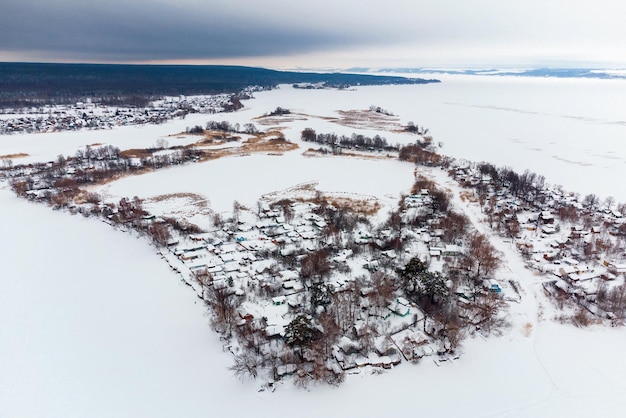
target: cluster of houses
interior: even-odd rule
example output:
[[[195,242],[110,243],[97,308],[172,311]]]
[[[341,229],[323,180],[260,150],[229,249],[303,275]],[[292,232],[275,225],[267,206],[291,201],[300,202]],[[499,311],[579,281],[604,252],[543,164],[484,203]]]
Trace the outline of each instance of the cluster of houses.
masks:
[[[626,273],[626,264],[622,261],[626,255],[623,250],[614,251],[619,244],[619,238],[609,233],[623,222],[622,215],[599,211],[593,215],[593,219],[601,219],[600,223],[586,227],[579,222],[559,220],[550,210],[545,209],[539,212],[520,212],[517,216],[520,221],[520,232],[515,241],[516,247],[528,257],[528,265],[542,273],[546,279],[545,286],[551,286],[558,291],[575,297],[586,302],[594,302],[599,289],[605,286],[612,287],[624,284],[624,273]],[[605,317],[599,308],[593,312]],[[599,242],[605,243],[606,246],[600,245]]]
[[[311,203],[296,203],[292,205],[296,220],[288,223],[280,210],[270,208],[268,204],[263,204],[258,216],[243,210],[238,220],[222,229],[189,237],[190,243],[183,245],[174,240],[169,244],[177,256],[184,261],[192,272],[205,271],[211,274],[213,284],[228,281],[239,281],[241,287],[246,287],[249,280],[256,280],[259,284],[276,279],[282,279],[285,289],[291,288],[293,276],[284,271],[277,276],[262,274],[267,271],[272,263],[266,258],[257,258],[254,254],[278,252],[284,256],[301,249],[312,251],[320,247],[321,231],[325,225],[319,216],[310,211],[315,205]]]
[[[526,257],[528,267],[540,272],[544,278],[544,287],[555,296],[568,295],[582,304],[599,317],[612,317],[613,313],[603,311],[602,306],[596,304],[599,289],[616,287],[625,284],[626,264],[626,251],[624,247],[624,227],[626,219],[611,201],[601,206],[596,198],[582,199],[576,194],[563,192],[561,188],[544,185],[530,187],[528,191],[514,195],[506,181],[497,191],[490,177],[483,174],[477,169],[465,165],[452,168],[449,173],[464,186],[484,190],[484,212],[493,219],[503,235],[511,239],[521,253]]]
[[[319,214],[318,205],[309,201],[291,201],[287,215],[282,209],[261,201],[257,214],[249,210],[239,211],[236,218],[221,228],[210,232],[171,239],[164,255],[200,297],[206,299],[212,287],[227,288],[244,301],[237,307],[240,326],[251,320],[263,318],[264,333],[269,347],[285,337],[285,327],[300,313],[310,308],[310,284],[301,278],[300,261],[305,255],[329,246],[330,238],[323,232],[330,221]],[[375,289],[367,284],[358,290],[359,295],[354,322],[349,333],[342,336],[332,349],[333,365],[343,371],[368,366],[389,368],[405,360],[416,361],[423,357],[446,351],[442,344],[426,332],[428,320],[418,307],[401,296],[394,296],[382,310],[372,305],[370,298]],[[384,241],[391,231],[384,229],[374,232],[359,224],[353,235],[352,245],[338,246],[336,239],[328,257],[332,271],[324,282],[336,293],[355,291],[351,283],[358,277],[368,277],[386,263],[390,269],[401,266],[411,257],[417,255],[432,262],[432,268],[442,270],[446,258],[460,254],[462,250],[460,246],[434,246],[438,241],[425,230],[415,232],[417,238],[403,251],[375,249],[376,243]],[[372,335],[372,341],[363,336],[371,330],[374,323],[386,332]],[[293,372],[295,365],[283,364],[277,373],[281,375]],[[296,265],[284,266],[283,259],[295,256]],[[423,199],[427,201],[427,191],[423,191]],[[362,249],[356,252],[355,244]],[[370,341],[366,348],[363,341]]]
[[[162,255],[203,300],[208,300],[213,289],[227,289],[238,298],[236,326],[242,327],[254,320],[261,324],[265,342],[261,350],[270,357],[283,345],[286,328],[298,315],[311,310],[311,283],[302,278],[302,259],[318,250],[328,250],[329,273],[323,283],[335,294],[357,292],[354,320],[332,347],[329,368],[339,371],[354,370],[368,366],[390,368],[403,361],[414,361],[448,351],[446,343],[436,337],[441,326],[397,292],[381,307],[373,303],[376,292],[370,279],[375,271],[393,272],[417,256],[434,272],[446,273],[446,269],[466,253],[462,240],[454,243],[444,242],[441,231],[427,224],[419,228],[409,227],[410,220],[422,216],[433,216],[433,198],[425,188],[403,199],[400,232],[390,226],[374,227],[370,223],[358,222],[348,241],[344,231],[329,233],[331,222],[313,199],[290,200],[288,208],[261,200],[257,211],[240,209],[231,220],[209,232],[176,236],[168,241]],[[537,183],[514,193],[511,184],[501,179],[497,186],[488,171],[467,164],[450,166],[449,173],[463,186],[476,190],[488,222],[509,239],[526,258],[529,267],[543,274],[546,289],[582,300],[599,315],[607,314],[595,302],[599,288],[625,285],[626,255],[623,249],[624,216],[613,207],[587,207],[574,195]],[[0,134],[88,128],[99,129],[128,124],[157,123],[192,112],[210,113],[223,111],[232,105],[230,95],[165,98],[146,108],[112,108],[90,103],[26,110],[21,118],[0,118]],[[52,192],[59,179],[72,179],[86,184],[91,171],[110,170],[121,164],[141,166],[141,160],[121,157],[119,149],[93,147],[78,158],[27,167],[14,167],[10,174],[28,179],[26,195],[41,200]],[[300,366],[285,360],[276,369],[277,378],[295,373]],[[500,294],[507,290],[492,278],[486,278],[483,291]],[[142,222],[159,222],[152,216],[145,216]],[[94,202],[103,214],[108,205]],[[471,299],[461,294],[462,300],[469,304]],[[395,237],[400,245],[388,245]],[[357,290],[353,284],[363,278]],[[182,155],[169,157],[171,163]]]
[[[104,105],[90,101],[77,103],[72,105],[49,105],[26,109],[5,109],[0,121],[0,135],[16,133],[35,133],[87,129],[108,129],[118,126],[162,123],[170,119],[182,117],[190,113],[216,113],[225,111],[233,108],[232,95],[224,94],[206,96],[172,97],[152,102],[147,107],[127,106],[112,106]]]
[[[427,224],[419,228],[408,227],[412,218],[433,215],[433,198],[428,190],[424,189],[404,198],[401,205],[403,225],[398,233],[392,226],[377,227],[361,222],[357,224],[348,243],[342,230],[339,239],[328,232],[332,222],[312,199],[291,200],[288,208],[261,201],[257,211],[242,209],[221,227],[209,232],[176,237],[167,242],[168,251],[161,252],[166,260],[203,299],[208,299],[212,288],[230,289],[242,302],[237,306],[238,326],[261,318],[268,352],[280,345],[288,325],[298,314],[311,308],[311,284],[302,278],[301,261],[306,255],[322,249],[329,250],[328,261],[331,271],[324,283],[335,293],[353,292],[353,281],[377,271],[393,272],[417,256],[428,265],[430,270],[446,274],[446,269],[465,253],[462,240],[451,244],[443,241],[441,231]],[[574,195],[547,186],[535,187],[514,194],[505,182],[496,187],[490,177],[474,166],[453,166],[449,172],[463,186],[477,190],[485,215],[527,258],[528,266],[544,274],[546,288],[593,304],[599,288],[624,284],[626,271],[626,253],[620,250],[624,220],[622,213],[611,207],[587,207]],[[389,368],[403,361],[411,361],[446,352],[447,347],[436,337],[438,325],[415,305],[396,293],[382,310],[371,303],[375,290],[366,281],[364,287],[359,288],[357,312],[349,332],[342,335],[332,348],[332,366],[344,371],[368,366]],[[62,163],[49,163],[40,167],[21,167],[19,175],[31,175],[28,195],[41,198],[59,178],[77,178],[87,172],[84,161],[94,166],[120,160],[119,155],[90,156]],[[128,114],[137,114],[138,120],[162,109],[181,110],[183,99],[170,102],[164,101],[151,110],[128,109]],[[98,112],[96,105],[88,104],[72,110],[84,121]],[[486,277],[484,291],[501,294],[505,285]],[[280,364],[278,376],[292,374],[299,366],[287,362]],[[109,110],[101,112],[102,121],[109,117],[124,118],[125,110],[112,115]],[[217,96],[210,96],[203,111],[218,105]],[[395,236],[402,245],[388,246]],[[603,315],[602,309],[598,307],[596,313]],[[372,327],[377,329],[369,339]],[[156,221],[151,216],[146,222]]]

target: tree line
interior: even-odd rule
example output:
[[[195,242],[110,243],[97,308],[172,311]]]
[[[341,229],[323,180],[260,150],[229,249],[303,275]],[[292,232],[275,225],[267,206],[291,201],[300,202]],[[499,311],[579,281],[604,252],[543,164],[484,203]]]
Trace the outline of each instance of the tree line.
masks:
[[[308,142],[313,142],[333,148],[344,148],[370,150],[385,151],[399,151],[399,145],[392,145],[388,143],[387,139],[378,135],[371,137],[354,133],[350,136],[342,135],[338,135],[334,133],[317,133],[313,128],[305,128],[301,133],[301,140]]]

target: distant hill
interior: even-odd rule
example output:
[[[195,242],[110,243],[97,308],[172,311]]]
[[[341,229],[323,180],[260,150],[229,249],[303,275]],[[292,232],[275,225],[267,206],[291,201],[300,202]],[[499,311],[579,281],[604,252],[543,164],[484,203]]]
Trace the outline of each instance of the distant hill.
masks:
[[[615,79],[626,79],[626,69],[577,68],[538,68],[516,69],[515,70],[507,69],[488,68],[484,69],[448,69],[426,68],[383,68],[378,70],[364,69],[357,69],[365,73],[370,72],[404,74],[440,74],[463,75],[498,76],[534,77],[573,78]]]
[[[86,98],[107,99],[116,99],[133,97],[152,98],[167,95],[182,95],[229,93],[236,93],[249,86],[273,87],[279,84],[308,83],[324,83],[328,86],[341,87],[360,85],[419,84],[439,81],[391,76],[381,76],[339,73],[286,72],[259,68],[236,66],[131,65],[67,64],[28,63],[0,63],[0,107],[50,103],[66,103]]]

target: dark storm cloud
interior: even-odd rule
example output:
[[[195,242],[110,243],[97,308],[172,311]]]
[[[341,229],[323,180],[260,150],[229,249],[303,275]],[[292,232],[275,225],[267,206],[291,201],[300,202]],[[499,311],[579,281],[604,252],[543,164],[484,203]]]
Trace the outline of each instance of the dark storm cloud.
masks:
[[[387,65],[387,59],[405,58],[420,66],[430,62],[485,62],[520,57],[524,60],[534,57],[550,58],[567,57],[586,60],[602,58],[625,62],[626,27],[623,23],[626,3],[613,0],[516,0],[505,2],[498,0],[319,0],[312,1],[281,0],[22,0],[5,2],[0,9],[0,61],[6,57],[83,61],[162,61],[305,56],[334,60],[365,60]],[[326,65],[313,60],[310,65]]]
[[[207,59],[252,56],[279,55],[352,45],[365,41],[362,34],[357,35],[353,32],[304,22],[301,26],[294,22],[299,16],[279,16],[286,21],[280,23],[277,11],[268,10],[255,16],[254,9],[243,15],[225,7],[211,7],[201,3],[188,2],[176,6],[155,2],[116,3],[112,1],[104,5],[94,5],[87,2],[64,1],[53,4],[32,0],[27,0],[4,5],[0,18],[0,50],[13,51],[43,51],[60,54],[69,57],[85,57],[89,59],[124,60]],[[273,15],[274,19],[266,19],[267,14]]]

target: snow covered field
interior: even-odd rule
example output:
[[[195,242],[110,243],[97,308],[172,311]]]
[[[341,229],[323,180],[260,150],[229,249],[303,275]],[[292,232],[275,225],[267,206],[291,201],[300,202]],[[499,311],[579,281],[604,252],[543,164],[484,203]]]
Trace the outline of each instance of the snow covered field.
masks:
[[[220,159],[209,163],[170,168],[145,175],[126,178],[94,189],[105,196],[114,196],[113,201],[119,201],[119,197],[137,195],[142,198],[180,192],[195,193],[205,196],[209,199],[211,208],[217,212],[231,211],[235,200],[251,208],[256,208],[255,203],[262,195],[310,182],[317,182],[316,187],[321,191],[382,200],[389,205],[396,205],[401,193],[406,193],[412,185],[414,166],[393,159],[385,160],[371,160],[331,157],[303,157],[301,149],[282,156],[258,155]]]
[[[444,82],[419,86],[358,87],[357,91],[332,92],[323,90],[301,91],[285,88],[271,92],[257,93],[254,105],[265,111],[273,109],[271,103],[293,109],[310,109],[311,114],[326,114],[331,109],[366,109],[371,105],[379,106],[396,114],[403,122],[412,121],[429,129],[435,140],[445,143],[441,153],[473,161],[487,161],[497,165],[506,165],[521,173],[526,169],[545,176],[548,183],[563,185],[566,190],[574,190],[582,194],[593,193],[603,197],[612,195],[620,201],[626,201],[626,190],[616,186],[615,180],[626,176],[626,122],[623,109],[626,109],[626,80],[603,80],[436,75]],[[390,143],[403,142],[397,135],[380,133],[388,138]],[[342,130],[335,127],[334,131],[341,135]],[[327,132],[320,127],[318,131]]]
[[[562,79],[546,78],[459,76],[437,74],[443,83],[421,85],[360,87],[343,91],[294,89],[286,85],[277,90],[255,93],[255,100],[244,101],[246,108],[234,113],[210,115],[195,114],[160,125],[126,127],[109,130],[4,136],[0,142],[0,155],[26,153],[30,155],[15,162],[54,160],[58,154],[73,155],[78,147],[99,143],[116,145],[122,149],[154,146],[159,138],[165,139],[172,145],[183,145],[193,140],[168,136],[213,119],[242,124],[279,106],[312,116],[337,116],[336,110],[365,109],[374,104],[393,112],[403,124],[409,121],[428,128],[435,141],[444,142],[443,153],[454,157],[509,166],[521,173],[527,169],[545,176],[548,183],[562,185],[568,190],[574,190],[582,194],[593,193],[603,197],[612,195],[620,201],[626,201],[626,191],[615,186],[613,180],[626,176],[626,122],[623,111],[626,107],[626,80]],[[290,140],[297,139],[302,128],[313,127],[319,131],[350,135],[355,129],[317,118],[312,121],[297,119],[287,124],[285,134]],[[401,134],[364,129],[363,134],[385,136],[391,143],[411,141],[411,137]]]
[[[501,338],[467,340],[462,358],[438,367],[429,360],[417,366],[405,365],[379,376],[355,375],[339,388],[316,386],[307,391],[280,384],[276,392],[256,392],[261,382],[241,383],[226,370],[232,358],[223,352],[217,336],[210,329],[204,311],[191,290],[169,271],[146,242],[116,231],[102,223],[52,211],[46,207],[19,200],[6,190],[0,191],[0,203],[4,217],[13,221],[0,224],[0,245],[3,263],[0,314],[3,324],[0,328],[0,416],[7,417],[154,417],[219,415],[224,416],[291,416],[296,410],[300,416],[383,416],[412,413],[442,416],[618,416],[625,405],[626,385],[623,380],[626,366],[620,359],[626,336],[623,329],[580,328],[537,321],[535,299],[512,312],[513,328]],[[533,292],[532,277],[519,278]],[[535,324],[527,334],[525,323]]]
[[[622,328],[578,328],[549,321],[554,312],[542,293],[537,277],[521,268],[512,249],[499,241],[496,246],[507,254],[510,269],[523,286],[525,298],[510,309],[512,328],[499,338],[466,340],[462,358],[438,366],[428,360],[417,366],[404,365],[379,376],[353,375],[339,388],[315,386],[308,391],[281,384],[274,393],[257,391],[261,382],[240,383],[227,369],[232,359],[222,349],[218,336],[210,330],[203,305],[144,241],[111,229],[101,222],[74,217],[14,197],[8,189],[0,189],[0,284],[0,417],[273,416],[388,416],[407,413],[428,416],[620,416],[626,402],[625,363],[621,361],[626,334]],[[0,155],[25,152],[32,161],[53,159],[60,153],[73,154],[78,146],[102,142],[125,148],[152,146],[160,137],[175,142],[167,136],[212,119],[243,123],[278,106],[316,116],[332,116],[337,109],[366,109],[373,104],[397,113],[403,124],[410,120],[431,129],[436,141],[444,141],[444,154],[509,165],[522,172],[525,167],[547,176],[547,181],[584,193],[592,192],[626,201],[618,184],[624,173],[624,123],[618,109],[624,109],[624,82],[572,80],[503,80],[453,78],[439,85],[366,87],[353,91],[299,90],[288,88],[261,93],[243,111],[225,115],[196,115],[162,125],[120,128],[115,130],[0,137]],[[231,210],[234,198],[251,205],[260,195],[315,180],[324,191],[357,193],[393,202],[412,185],[413,166],[395,161],[373,161],[327,157],[303,158],[301,149],[282,156],[264,155],[234,157],[127,178],[104,187],[111,196],[153,196],[166,193],[191,192],[206,195],[215,211]],[[351,133],[356,130],[318,118],[291,122],[284,134],[295,142],[304,126],[321,132]],[[412,140],[410,135],[379,132],[392,143]],[[595,106],[595,97],[604,97],[602,107]]]

